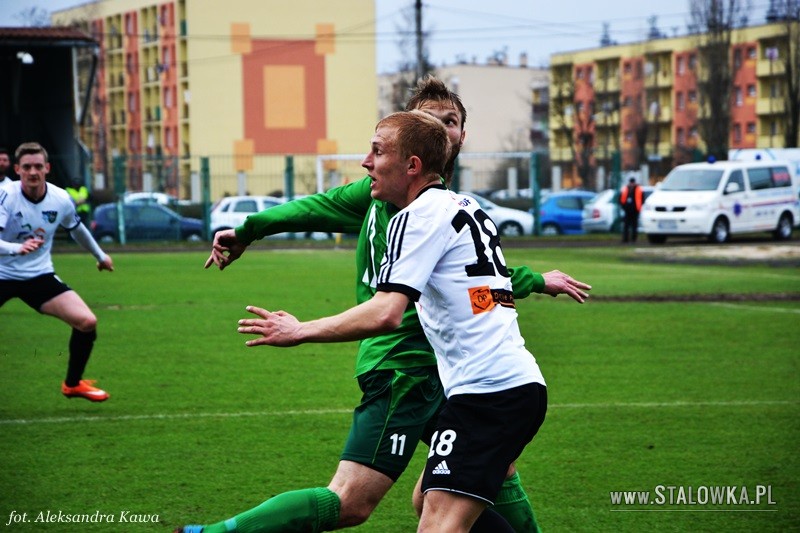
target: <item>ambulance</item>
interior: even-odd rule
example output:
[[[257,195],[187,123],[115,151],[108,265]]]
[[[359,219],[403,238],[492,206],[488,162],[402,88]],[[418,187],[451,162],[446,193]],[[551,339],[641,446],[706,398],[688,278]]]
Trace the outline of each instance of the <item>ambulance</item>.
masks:
[[[646,201],[640,214],[642,229],[650,243],[662,244],[671,236],[705,236],[713,243],[725,243],[732,235],[757,232],[771,232],[776,240],[791,239],[794,227],[800,223],[800,185],[794,164],[788,161],[755,159],[734,161],[713,161],[680,165],[674,168]]]

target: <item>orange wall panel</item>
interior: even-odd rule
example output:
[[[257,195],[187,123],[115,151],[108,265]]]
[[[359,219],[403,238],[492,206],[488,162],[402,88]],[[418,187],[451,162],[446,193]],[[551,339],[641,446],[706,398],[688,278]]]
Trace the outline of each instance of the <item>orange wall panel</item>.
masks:
[[[244,116],[245,138],[253,140],[255,154],[312,153],[316,151],[318,141],[326,137],[325,57],[317,54],[315,41],[252,39],[252,53],[242,55],[243,67],[244,107],[247,111]]]

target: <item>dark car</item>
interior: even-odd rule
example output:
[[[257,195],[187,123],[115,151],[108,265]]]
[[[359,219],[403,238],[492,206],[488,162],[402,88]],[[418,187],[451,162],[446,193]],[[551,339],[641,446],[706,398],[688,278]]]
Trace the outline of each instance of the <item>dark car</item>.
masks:
[[[198,241],[202,239],[203,233],[203,223],[201,219],[183,217],[166,207],[158,204],[129,203],[122,205],[124,225],[126,241],[165,240],[181,240]],[[108,242],[119,241],[118,204],[113,203],[99,205],[94,211],[91,226],[92,233],[99,242]]]
[[[581,225],[584,205],[588,203],[595,197],[596,193],[588,191],[576,190],[553,192],[543,197],[540,206],[541,235],[576,234],[584,233]]]

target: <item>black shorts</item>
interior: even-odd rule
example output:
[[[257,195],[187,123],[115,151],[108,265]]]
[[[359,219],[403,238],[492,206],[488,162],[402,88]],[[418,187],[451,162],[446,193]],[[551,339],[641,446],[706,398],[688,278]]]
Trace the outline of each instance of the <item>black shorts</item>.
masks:
[[[0,307],[12,298],[19,298],[32,308],[40,312],[42,305],[57,296],[72,289],[62,281],[53,273],[40,275],[26,280],[0,280]]]
[[[448,399],[438,418],[437,431],[434,435],[423,476],[422,491],[445,490],[473,497],[493,504],[505,478],[509,465],[519,457],[525,447],[533,438],[544,420],[547,407],[547,394],[545,385],[534,383],[495,393],[454,395]]]

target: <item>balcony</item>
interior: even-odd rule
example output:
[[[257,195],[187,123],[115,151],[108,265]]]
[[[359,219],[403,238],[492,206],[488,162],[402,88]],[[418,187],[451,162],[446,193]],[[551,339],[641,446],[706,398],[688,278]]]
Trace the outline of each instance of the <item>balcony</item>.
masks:
[[[658,115],[658,123],[671,123],[673,118],[672,111],[670,107],[664,106],[666,107],[660,107]]]
[[[551,146],[550,151],[550,155],[551,161],[572,161],[573,157],[572,152],[569,147],[555,147],[555,148]]]
[[[615,93],[620,92],[620,82],[618,77],[610,77],[610,78],[595,80],[594,87],[595,93],[599,94],[606,93]]]
[[[654,74],[646,75],[644,83],[645,87],[650,88],[667,88],[672,87],[673,83],[673,78],[670,72],[659,72]]]
[[[784,147],[784,134],[777,134],[772,136],[766,135],[762,135],[758,136],[757,141],[757,147]]]
[[[756,101],[756,115],[763,115],[784,114],[785,104],[783,98],[758,98]]]
[[[759,77],[765,77],[781,75],[785,74],[785,68],[782,60],[780,59],[772,60],[764,59],[758,60],[756,67],[756,75]]]

